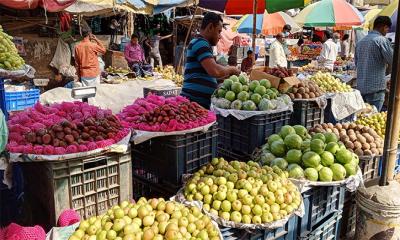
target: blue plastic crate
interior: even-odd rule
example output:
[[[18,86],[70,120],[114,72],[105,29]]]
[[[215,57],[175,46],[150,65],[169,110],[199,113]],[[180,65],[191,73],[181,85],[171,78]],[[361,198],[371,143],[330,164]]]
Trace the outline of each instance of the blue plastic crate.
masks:
[[[4,79],[2,78],[0,78],[0,108],[4,115],[5,115],[5,116],[7,120],[8,114],[6,106],[5,97],[4,83]]]
[[[222,234],[224,240],[232,240],[236,239],[247,240],[291,240],[296,239],[297,229],[297,223],[298,217],[293,215],[289,220],[283,227],[271,230],[250,230],[254,232],[251,233],[248,231],[242,229],[228,228],[221,228],[220,230]]]
[[[301,236],[297,239],[312,240],[333,240],[340,239],[339,234],[340,236],[340,221],[342,217],[342,212],[337,212],[335,213],[319,225],[316,229],[304,236]]]
[[[299,219],[298,228],[301,237],[313,231],[317,227],[329,216],[338,211],[342,211],[344,203],[345,193],[345,188],[338,186],[332,186],[328,187],[314,187],[302,193],[304,204],[305,209],[305,213],[303,217]]]
[[[12,92],[5,92],[5,97],[6,107],[7,111],[19,111],[32,106],[38,102],[40,95],[40,90],[38,89],[29,89],[31,90]]]

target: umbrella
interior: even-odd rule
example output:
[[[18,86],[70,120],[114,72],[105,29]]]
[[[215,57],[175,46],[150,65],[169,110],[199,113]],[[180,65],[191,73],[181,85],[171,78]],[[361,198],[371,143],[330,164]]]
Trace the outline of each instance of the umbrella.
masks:
[[[199,0],[198,6],[204,8],[221,12],[224,12],[229,15],[234,15],[253,14],[253,6],[254,0]],[[257,3],[257,14],[263,14],[265,9],[270,13],[272,13],[284,10],[303,7],[308,4],[309,4],[311,0],[258,0]]]
[[[270,14],[265,10],[264,14],[257,14],[256,24],[256,28],[257,34],[270,35],[275,35],[281,32],[285,24],[289,24],[292,28],[292,32],[298,32],[302,30],[294,20],[287,14],[283,12],[278,12]],[[242,33],[252,33],[253,29],[253,15],[244,15],[233,28],[233,30]]]
[[[344,0],[323,0],[310,5],[305,8],[295,17],[295,21],[300,25],[309,27],[346,26],[356,26],[360,25],[364,22],[364,18],[360,12],[353,6]]]
[[[381,9],[374,9],[367,11],[363,12],[364,17],[365,21],[363,25],[362,26],[363,29],[367,31],[371,28],[373,24],[372,24],[374,19],[375,19],[378,14],[383,10]]]
[[[392,25],[390,31],[391,32],[395,32],[396,30],[397,21],[398,9],[399,0],[396,0],[384,8],[382,10],[378,15],[379,16],[386,16],[390,17],[392,21]],[[373,21],[374,21],[376,17],[372,19],[370,23],[371,29],[373,26]]]

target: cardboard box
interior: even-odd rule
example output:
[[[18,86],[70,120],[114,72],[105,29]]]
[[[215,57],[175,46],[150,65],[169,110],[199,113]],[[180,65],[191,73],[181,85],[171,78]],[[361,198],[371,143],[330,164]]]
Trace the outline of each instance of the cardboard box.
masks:
[[[284,78],[280,78],[272,75],[265,72],[270,68],[267,67],[255,67],[251,72],[250,76],[250,80],[259,80],[266,79],[270,81],[272,87],[276,88],[280,91],[285,92],[292,86],[296,85],[301,82],[300,81],[297,77],[293,76]]]

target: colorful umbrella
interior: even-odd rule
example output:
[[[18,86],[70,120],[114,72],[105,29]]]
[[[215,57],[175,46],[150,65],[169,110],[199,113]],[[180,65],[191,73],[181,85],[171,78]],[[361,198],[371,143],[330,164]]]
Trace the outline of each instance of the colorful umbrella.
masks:
[[[264,14],[257,14],[256,24],[256,28],[257,34],[270,35],[275,35],[281,32],[285,24],[289,24],[292,28],[292,32],[298,32],[302,30],[294,20],[287,14],[283,12],[278,12],[270,14],[265,10]],[[233,28],[233,31],[236,31],[240,33],[252,33],[253,29],[253,16],[248,14],[243,16]]]
[[[378,15],[379,16],[387,16],[391,18],[392,22],[392,26],[390,30],[390,32],[395,32],[396,30],[397,21],[398,9],[399,0],[396,0],[384,8],[382,10]],[[373,21],[374,21],[376,17],[370,21],[371,30],[373,26]]]
[[[204,8],[221,12],[224,12],[229,15],[236,15],[253,14],[253,0],[199,0],[199,5],[197,6]],[[258,0],[257,7],[257,14],[263,14],[265,9],[270,13],[272,13],[284,10],[303,7],[308,4],[309,4],[311,0]]]
[[[342,26],[359,26],[364,22],[364,18],[360,12],[353,6],[344,0],[323,0],[310,5],[305,8],[296,16],[294,20],[300,25],[310,27]]]
[[[372,27],[373,23],[373,21],[376,17],[382,10],[383,9],[371,9],[371,10],[364,12],[363,13],[365,21],[363,25],[362,26],[363,29],[367,31]]]

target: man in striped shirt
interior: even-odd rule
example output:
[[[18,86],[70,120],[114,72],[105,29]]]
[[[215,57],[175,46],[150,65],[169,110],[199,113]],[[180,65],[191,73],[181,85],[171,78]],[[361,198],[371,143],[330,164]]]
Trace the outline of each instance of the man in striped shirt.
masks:
[[[236,75],[240,74],[240,70],[236,67],[228,66],[227,67],[217,64],[213,56],[212,46],[216,46],[220,38],[220,36],[223,26],[223,21],[220,15],[210,12],[204,16],[200,30],[200,34],[192,40],[188,46],[186,60],[184,76],[184,81],[181,95],[186,97],[190,100],[196,102],[204,107],[208,109],[211,103],[211,97],[218,85],[216,78],[217,79],[226,78],[232,75]]]

